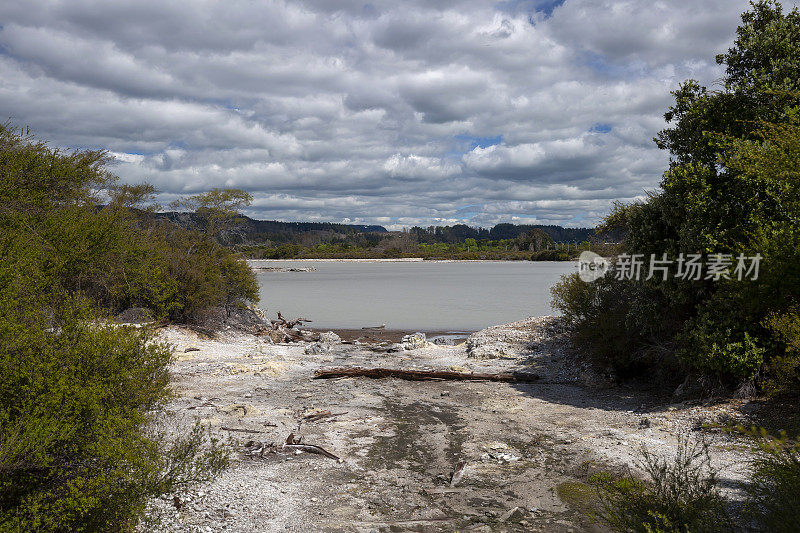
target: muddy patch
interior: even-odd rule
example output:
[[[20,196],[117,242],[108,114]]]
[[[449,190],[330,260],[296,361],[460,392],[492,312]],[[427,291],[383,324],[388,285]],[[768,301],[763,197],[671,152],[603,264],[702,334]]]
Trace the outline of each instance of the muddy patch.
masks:
[[[368,468],[406,468],[417,473],[430,473],[431,465],[454,464],[460,459],[464,437],[462,430],[466,427],[454,406],[445,406],[417,401],[406,403],[397,398],[384,398],[382,411],[385,417],[385,424],[391,428],[391,435],[378,435],[368,454]]]

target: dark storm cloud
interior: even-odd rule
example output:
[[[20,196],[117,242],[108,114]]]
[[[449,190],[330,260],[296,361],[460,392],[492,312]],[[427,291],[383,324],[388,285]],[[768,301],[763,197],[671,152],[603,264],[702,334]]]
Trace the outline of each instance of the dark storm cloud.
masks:
[[[729,45],[745,1],[659,2],[624,0],[516,0],[493,3],[475,0],[384,2],[309,0],[298,2],[31,0],[0,5],[0,114],[62,147],[108,148],[117,158],[113,170],[130,183],[148,179],[163,191],[163,201],[216,186],[243,187],[255,195],[250,214],[263,218],[324,220],[401,225],[464,222],[487,225],[505,221],[583,225],[596,223],[614,199],[632,199],[655,187],[667,160],[650,139],[664,125],[661,117],[677,84],[688,76],[710,84],[722,74],[712,59]]]

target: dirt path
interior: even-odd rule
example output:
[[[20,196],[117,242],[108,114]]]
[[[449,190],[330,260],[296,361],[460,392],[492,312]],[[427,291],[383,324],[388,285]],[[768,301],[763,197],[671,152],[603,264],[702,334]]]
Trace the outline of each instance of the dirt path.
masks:
[[[187,330],[168,328],[161,337],[176,345],[180,357],[173,370],[180,398],[171,405],[182,425],[200,417],[217,434],[235,438],[238,462],[217,480],[180,498],[185,502],[179,512],[167,501],[156,504],[172,531],[536,531],[598,531],[568,504],[570,483],[593,469],[627,469],[642,444],[665,454],[674,448],[678,431],[702,416],[707,422],[730,415],[732,405],[712,407],[659,406],[640,394],[613,388],[575,362],[565,351],[556,321],[543,317],[474,333],[465,346],[427,346],[405,351],[381,353],[360,345],[338,344],[324,354],[305,354],[308,345],[268,345],[259,337],[230,333],[217,340],[202,340]],[[331,366],[370,366],[488,372],[518,370],[539,372],[542,382],[522,385],[476,382],[413,382],[390,379],[311,380],[314,370]],[[723,483],[734,489],[742,471],[742,457],[729,435],[712,434],[715,463],[722,468]],[[284,453],[267,446],[265,453],[249,454],[262,446],[246,442],[281,444],[290,432],[340,457],[340,462],[319,455]],[[452,487],[450,481],[458,462],[466,463],[461,480]],[[303,418],[326,409],[340,415],[309,421]],[[235,432],[223,428],[247,429],[258,433]]]

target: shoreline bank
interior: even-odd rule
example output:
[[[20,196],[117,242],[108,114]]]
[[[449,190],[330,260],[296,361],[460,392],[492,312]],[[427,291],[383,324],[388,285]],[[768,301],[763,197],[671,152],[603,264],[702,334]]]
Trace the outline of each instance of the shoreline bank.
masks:
[[[352,262],[357,263],[361,262],[366,263],[418,263],[422,262],[427,263],[518,263],[522,262],[539,263],[577,263],[577,259],[572,259],[560,261],[546,260],[538,261],[522,260],[500,259],[438,259],[416,258],[377,258],[373,259],[363,258],[338,258],[334,259],[320,258],[277,259],[253,259],[245,258],[246,263],[280,263],[303,262]]]
[[[673,454],[681,432],[691,430],[700,418],[711,421],[737,415],[733,405],[668,404],[650,395],[612,385],[570,352],[558,318],[536,317],[475,332],[457,347],[426,343],[414,349],[384,351],[371,344],[336,343],[311,351],[312,343],[270,344],[265,337],[228,330],[211,339],[175,325],[160,331],[160,339],[177,347],[172,379],[178,396],[170,405],[179,427],[189,428],[197,419],[216,436],[229,440],[237,462],[218,479],[177,497],[184,503],[178,511],[170,500],[152,502],[152,512],[163,515],[166,531],[306,531],[324,529],[357,532],[389,528],[438,527],[450,531],[484,527],[516,531],[544,530],[551,531],[586,530],[589,526],[579,509],[559,497],[559,487],[582,481],[586,467],[618,472],[634,469],[637,450],[643,444],[656,453]],[[541,382],[526,384],[475,382],[415,382],[392,379],[343,378],[330,381],[311,379],[318,369],[345,366],[443,370],[463,372],[532,372],[541,376]],[[732,486],[744,476],[735,435],[705,430],[714,443],[712,460]],[[339,457],[339,461],[311,454],[282,453],[280,445],[290,433]],[[455,466],[463,463],[462,479],[451,486]],[[503,518],[519,506],[520,510],[512,521]],[[735,486],[726,493],[736,498]]]

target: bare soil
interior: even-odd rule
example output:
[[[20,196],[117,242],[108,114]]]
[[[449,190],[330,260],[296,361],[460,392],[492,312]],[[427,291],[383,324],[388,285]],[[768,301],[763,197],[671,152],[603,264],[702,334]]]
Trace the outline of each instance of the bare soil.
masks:
[[[174,384],[180,395],[171,405],[177,425],[188,427],[198,418],[217,435],[228,438],[237,462],[216,480],[179,497],[182,504],[177,510],[171,498],[153,502],[149,513],[162,519],[160,530],[183,531],[290,532],[487,531],[603,531],[583,517],[569,489],[593,470],[636,471],[635,460],[642,444],[657,453],[672,454],[681,433],[688,432],[708,438],[725,492],[735,501],[744,472],[746,446],[729,433],[712,428],[742,416],[740,403],[669,405],[645,392],[614,386],[569,351],[557,318],[539,317],[474,333],[467,342],[454,346],[427,345],[415,350],[387,351],[364,344],[337,344],[321,355],[305,354],[307,344],[271,345],[262,337],[229,331],[212,340],[173,325],[161,331],[161,339],[175,345]],[[530,384],[474,382],[416,382],[393,379],[352,378],[313,380],[314,370],[334,366],[369,366],[485,372],[527,371],[541,374],[541,382]],[[339,457],[339,461],[320,455],[280,449],[290,433]],[[451,485],[455,468],[465,462],[462,479]],[[327,411],[334,415],[311,421],[306,417]]]

